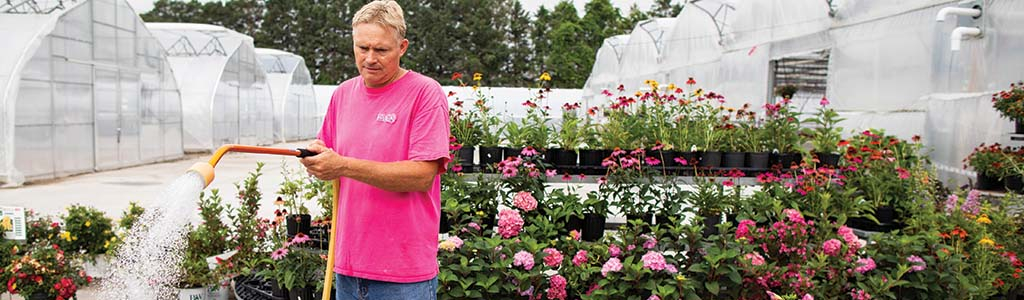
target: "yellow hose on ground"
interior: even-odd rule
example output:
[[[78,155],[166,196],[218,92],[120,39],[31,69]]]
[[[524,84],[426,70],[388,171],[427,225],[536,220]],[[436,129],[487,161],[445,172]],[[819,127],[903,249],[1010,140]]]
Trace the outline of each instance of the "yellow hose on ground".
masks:
[[[333,207],[331,217],[329,248],[328,252],[324,281],[325,279],[324,288],[322,294],[322,300],[331,300],[331,291],[333,284],[334,274],[333,270],[335,254],[336,226],[337,228],[339,204],[338,202],[339,186],[339,180],[335,178],[332,182]]]

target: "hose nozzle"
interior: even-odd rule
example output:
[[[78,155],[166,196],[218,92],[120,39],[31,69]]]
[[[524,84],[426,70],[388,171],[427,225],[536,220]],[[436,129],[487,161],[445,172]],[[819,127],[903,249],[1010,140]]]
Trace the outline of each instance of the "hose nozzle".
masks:
[[[190,167],[188,171],[198,173],[204,180],[204,184],[203,188],[208,187],[214,179],[214,167],[208,163],[204,162],[199,162],[194,164]]]

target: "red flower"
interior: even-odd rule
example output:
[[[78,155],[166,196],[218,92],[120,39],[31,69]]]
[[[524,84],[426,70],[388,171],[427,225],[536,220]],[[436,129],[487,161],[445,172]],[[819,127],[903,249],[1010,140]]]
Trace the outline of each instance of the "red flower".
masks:
[[[456,80],[460,79],[463,75],[459,72],[455,72],[452,76],[451,78],[452,80]]]
[[[837,145],[839,147],[844,147],[849,145],[850,143],[848,141],[844,140],[840,140]]]
[[[691,77],[690,76],[686,82],[687,85],[692,85],[696,84],[695,80]]]

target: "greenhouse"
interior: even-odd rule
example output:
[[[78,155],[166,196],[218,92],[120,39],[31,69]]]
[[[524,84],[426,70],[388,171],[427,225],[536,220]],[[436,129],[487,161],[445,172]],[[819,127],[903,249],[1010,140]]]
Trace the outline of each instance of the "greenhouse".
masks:
[[[182,95],[183,127],[184,134],[183,143],[185,151],[209,152],[224,144],[268,145],[274,141],[274,112],[271,91],[267,83],[267,77],[256,55],[252,37],[218,26],[201,24],[169,23],[146,23],[166,50],[171,67],[174,71]]]
[[[126,1],[116,0],[59,2],[9,1],[0,7],[0,31],[4,32],[5,42],[0,59],[0,146],[0,182],[6,185],[19,185],[28,180],[46,179],[178,158],[182,156],[182,113],[178,88],[167,60],[165,52]]]
[[[1000,118],[990,104],[990,96],[1024,76],[1023,55],[1018,51],[1024,34],[1017,30],[1024,22],[1020,15],[1024,2],[1003,0],[985,1],[918,0],[914,1],[874,1],[870,0],[831,2],[812,0],[776,1],[703,1],[686,5],[674,20],[655,19],[639,23],[625,45],[612,47],[624,49],[622,56],[608,55],[608,49],[622,40],[619,36],[607,38],[598,54],[583,94],[590,101],[601,96],[602,91],[623,84],[626,91],[636,90],[645,79],[682,85],[692,77],[700,88],[727,96],[724,105],[736,107],[749,102],[755,110],[763,110],[762,104],[778,102],[777,92],[781,88],[795,88],[792,99],[804,113],[812,112],[821,98],[826,97],[845,119],[841,126],[848,128],[881,128],[904,139],[920,134],[927,146],[933,149],[932,158],[944,179],[963,180],[963,175],[974,175],[962,170],[962,160],[979,144],[986,142],[1008,143],[1012,123]],[[945,8],[979,9],[979,16],[958,15]]]
[[[302,57],[291,53],[272,49],[258,48],[256,52],[264,70],[267,74],[267,81],[272,93],[274,105],[274,141],[292,141],[316,137],[323,120],[317,115],[319,110],[309,71]]]

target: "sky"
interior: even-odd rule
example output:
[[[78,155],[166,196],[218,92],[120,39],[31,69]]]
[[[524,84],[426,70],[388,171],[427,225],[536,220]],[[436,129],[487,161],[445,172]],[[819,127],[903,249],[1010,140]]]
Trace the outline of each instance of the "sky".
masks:
[[[631,6],[635,3],[643,10],[648,10],[654,1],[655,0],[611,0],[612,4],[621,10],[623,14],[626,14]],[[520,0],[526,10],[533,12],[537,10],[542,5],[551,10],[558,2],[554,0]],[[145,13],[153,8],[153,0],[127,0],[138,13]],[[585,4],[590,0],[571,0],[575,5],[580,14],[582,14]],[[202,2],[207,2],[211,0],[198,0]]]

